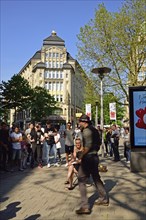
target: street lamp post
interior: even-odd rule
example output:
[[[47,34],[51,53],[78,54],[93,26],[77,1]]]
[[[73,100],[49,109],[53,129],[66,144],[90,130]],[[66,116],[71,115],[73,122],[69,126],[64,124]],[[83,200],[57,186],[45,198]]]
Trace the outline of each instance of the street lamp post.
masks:
[[[98,101],[95,102],[96,106],[96,110],[95,121],[95,125],[97,129],[98,121]]]
[[[104,157],[104,136],[103,132],[104,126],[103,109],[103,82],[104,74],[109,73],[110,73],[111,69],[107,67],[102,67],[100,68],[96,68],[92,69],[92,70],[91,72],[99,75],[100,80],[101,92],[101,115],[100,122],[100,126],[102,133],[102,145],[101,143],[102,151],[102,157]]]

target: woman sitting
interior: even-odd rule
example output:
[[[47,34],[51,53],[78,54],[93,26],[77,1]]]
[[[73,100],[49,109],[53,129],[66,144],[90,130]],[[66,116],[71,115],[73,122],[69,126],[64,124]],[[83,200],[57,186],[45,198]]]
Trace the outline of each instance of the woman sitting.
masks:
[[[69,163],[68,167],[67,182],[66,180],[65,184],[69,184],[70,185],[66,188],[69,190],[72,190],[74,188],[73,185],[73,180],[75,172],[77,175],[80,164],[81,161],[80,158],[83,151],[83,148],[81,144],[81,139],[79,138],[78,137],[75,141],[75,146],[73,154],[73,158]]]

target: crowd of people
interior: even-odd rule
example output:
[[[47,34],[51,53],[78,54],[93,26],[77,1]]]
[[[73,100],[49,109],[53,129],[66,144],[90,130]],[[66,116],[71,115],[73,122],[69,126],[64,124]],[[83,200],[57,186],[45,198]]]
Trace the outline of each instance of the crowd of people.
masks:
[[[48,169],[52,164],[55,166],[61,166],[61,149],[62,145],[60,140],[62,135],[63,139],[64,137],[65,147],[66,162],[65,164],[66,168],[68,166],[70,157],[73,158],[75,142],[76,138],[80,139],[81,144],[82,146],[82,134],[81,129],[77,125],[74,130],[71,124],[69,121],[63,131],[59,130],[59,126],[54,126],[48,121],[45,127],[42,127],[40,123],[32,124],[34,123],[29,123],[27,128],[22,131],[17,124],[13,124],[11,128],[4,122],[1,123],[0,128],[0,169],[6,171],[13,171],[16,164],[17,164],[19,170],[22,171],[29,166],[33,169],[36,165],[41,168],[47,164]],[[120,132],[116,125],[113,125],[109,128],[104,128],[104,138],[105,152],[106,156],[114,157],[114,161],[120,161],[119,148],[119,144]],[[125,131],[122,137],[124,141],[124,156],[128,164],[130,161],[130,152],[131,154],[130,145],[130,141],[129,128],[125,128]],[[97,129],[101,139],[101,131],[99,126]]]
[[[124,132],[122,132],[122,136],[119,129],[115,124],[110,127],[111,128],[106,128],[104,131],[104,140],[105,150],[106,156],[114,157],[114,161],[116,162],[120,161],[119,146],[119,141],[120,137],[122,137],[124,145],[124,157],[126,158],[126,162],[129,163],[130,163],[131,146],[130,145],[130,137],[129,128],[127,127],[124,128]]]
[[[54,166],[58,166],[61,161],[61,155],[60,150],[61,146],[60,139],[60,135],[58,126],[54,127],[48,121],[45,128],[41,127],[40,122],[35,124],[31,123],[28,124],[28,128],[22,131],[17,124],[13,124],[13,125],[10,129],[5,122],[2,122],[0,129],[0,169],[4,171],[9,171],[13,172],[17,167],[19,171],[23,171],[25,169],[29,166],[33,169],[36,165],[41,168],[45,165],[50,168],[51,162],[50,155],[53,154],[53,162],[52,162]]]

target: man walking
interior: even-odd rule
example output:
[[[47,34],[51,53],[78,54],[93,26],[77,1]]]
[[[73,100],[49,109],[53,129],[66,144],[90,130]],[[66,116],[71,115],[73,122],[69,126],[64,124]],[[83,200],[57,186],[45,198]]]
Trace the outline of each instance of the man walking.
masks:
[[[97,152],[99,150],[100,146],[100,136],[96,128],[93,127],[90,122],[90,118],[86,115],[82,115],[79,120],[79,122],[80,126],[83,131],[83,153],[81,157],[81,166],[79,167],[78,176],[79,187],[81,198],[81,208],[77,210],[76,209],[76,214],[90,214],[91,210],[88,202],[86,186],[86,182],[90,175],[92,176],[93,180],[99,196],[99,199],[94,203],[97,205],[103,205],[108,207],[109,203],[106,192],[103,185],[103,182],[101,181],[98,169],[99,160]]]

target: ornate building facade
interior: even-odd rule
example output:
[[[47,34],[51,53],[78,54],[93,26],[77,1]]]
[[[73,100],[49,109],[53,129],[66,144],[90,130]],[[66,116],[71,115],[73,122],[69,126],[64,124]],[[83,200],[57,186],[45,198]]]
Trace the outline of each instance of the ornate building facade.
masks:
[[[56,102],[57,100],[57,106],[61,109],[53,113],[61,117],[62,117],[64,121],[76,122],[76,113],[82,112],[84,100],[85,75],[82,69],[77,60],[73,59],[67,51],[65,45],[65,41],[58,37],[55,31],[52,31],[51,36],[43,40],[43,44],[40,50],[35,53],[33,57],[29,59],[29,60],[25,65],[19,72],[30,84],[31,88],[35,88],[37,86],[43,87],[47,89],[50,95],[54,96]],[[21,121],[23,117],[21,114],[16,121]]]

